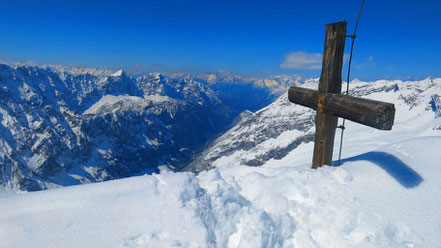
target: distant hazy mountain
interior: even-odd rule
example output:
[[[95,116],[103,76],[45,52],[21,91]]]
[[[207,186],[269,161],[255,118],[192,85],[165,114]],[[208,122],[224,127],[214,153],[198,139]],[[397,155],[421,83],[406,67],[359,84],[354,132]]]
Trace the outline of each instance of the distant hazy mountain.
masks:
[[[77,75],[88,74],[96,76],[108,76],[114,73],[112,70],[107,69],[103,68],[99,69],[93,68],[85,68],[73,66],[53,65],[45,65],[47,66],[43,66],[43,68],[49,68],[53,71],[62,74],[66,73],[71,74],[77,76]]]
[[[176,78],[182,78],[193,79],[206,85],[213,89],[218,97],[226,104],[233,109],[245,109],[253,112],[272,102],[276,98],[287,91],[290,86],[300,85],[304,82],[301,77],[296,75],[291,76],[283,75],[272,76],[262,79],[235,75],[227,71],[216,71],[212,73],[190,74],[174,74],[169,76]]]

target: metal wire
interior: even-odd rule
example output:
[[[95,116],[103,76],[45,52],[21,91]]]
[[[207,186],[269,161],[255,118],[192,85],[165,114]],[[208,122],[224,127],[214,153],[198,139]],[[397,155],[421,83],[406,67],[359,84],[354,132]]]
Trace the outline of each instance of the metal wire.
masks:
[[[356,37],[356,33],[358,26],[359,21],[363,8],[364,4],[364,0],[362,0],[361,6],[356,23],[353,35],[347,36],[348,37],[352,38],[351,48],[349,60],[348,69],[347,80],[347,84],[346,95],[350,94],[349,93],[349,85],[350,75],[351,65],[353,53],[354,42]],[[345,127],[345,119],[343,119],[342,125],[341,125],[337,128],[341,128],[341,135],[339,151],[338,164],[339,166],[341,163],[341,155],[343,142],[343,138]]]

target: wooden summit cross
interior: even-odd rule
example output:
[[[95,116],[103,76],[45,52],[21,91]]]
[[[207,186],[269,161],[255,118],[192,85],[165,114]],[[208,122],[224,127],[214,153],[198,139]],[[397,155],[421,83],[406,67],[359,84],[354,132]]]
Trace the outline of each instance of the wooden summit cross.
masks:
[[[347,21],[328,24],[326,27],[325,42],[322,69],[318,90],[314,90],[297,87],[290,87],[288,93],[289,101],[317,110],[316,121],[315,141],[312,168],[317,168],[323,166],[324,164],[331,165],[333,150],[335,133],[338,117],[341,117],[364,125],[383,130],[391,130],[394,120],[395,108],[394,104],[343,95],[341,93],[342,80],[341,75],[346,34],[346,29]]]

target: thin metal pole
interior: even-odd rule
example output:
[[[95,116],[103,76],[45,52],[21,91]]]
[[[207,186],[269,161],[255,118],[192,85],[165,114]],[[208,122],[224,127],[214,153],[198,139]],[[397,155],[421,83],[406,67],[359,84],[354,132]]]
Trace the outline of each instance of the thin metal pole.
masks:
[[[356,33],[358,26],[359,21],[363,8],[364,4],[364,0],[362,0],[361,8],[360,9],[356,23],[353,35],[347,37],[353,38],[352,39],[349,62],[348,66],[347,83],[346,95],[348,95],[349,91],[349,85],[350,75],[351,65],[353,53],[354,42],[356,37]],[[342,125],[339,126],[340,129],[341,127],[341,135],[338,160],[338,165],[342,164],[341,163],[341,157],[343,141],[343,137],[345,128],[345,119],[343,119]]]

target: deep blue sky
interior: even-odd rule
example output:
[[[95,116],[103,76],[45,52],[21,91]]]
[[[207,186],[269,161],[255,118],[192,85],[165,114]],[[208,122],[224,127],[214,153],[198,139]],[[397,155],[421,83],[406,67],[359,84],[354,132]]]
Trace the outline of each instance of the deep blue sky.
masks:
[[[325,24],[343,20],[348,20],[348,34],[353,31],[361,0],[313,1],[285,1],[197,0],[177,1],[164,0],[152,1],[43,1],[0,0],[0,61],[13,62],[33,61],[39,64],[53,64],[76,65],[91,67],[123,68],[130,71],[203,72],[221,69],[249,75],[282,74],[297,74],[307,77],[317,77],[321,74],[316,62],[323,50]],[[359,26],[355,49],[352,77],[368,80],[383,78],[423,78],[428,76],[441,77],[441,0],[402,1],[366,0]],[[310,60],[313,64],[304,64],[302,59]],[[348,38],[346,49],[348,54],[350,41]]]

